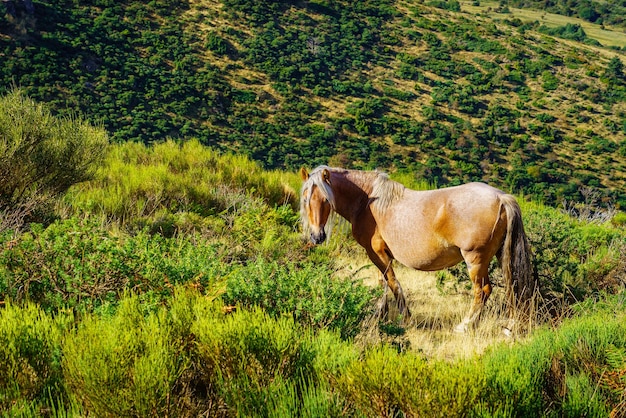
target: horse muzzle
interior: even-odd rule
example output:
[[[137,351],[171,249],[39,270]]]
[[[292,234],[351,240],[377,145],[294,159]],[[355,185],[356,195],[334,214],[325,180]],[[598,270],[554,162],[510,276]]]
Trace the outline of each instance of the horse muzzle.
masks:
[[[323,229],[318,233],[311,233],[311,242],[316,245],[323,243],[326,239],[327,237],[325,232]]]

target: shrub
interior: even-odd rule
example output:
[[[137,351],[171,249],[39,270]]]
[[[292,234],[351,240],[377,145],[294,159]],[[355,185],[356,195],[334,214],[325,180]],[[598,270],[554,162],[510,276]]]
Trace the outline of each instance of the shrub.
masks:
[[[214,32],[209,32],[206,38],[205,47],[209,50],[219,55],[224,55],[228,52],[229,44],[219,35]]]
[[[557,77],[549,71],[543,71],[541,75],[542,77],[542,86],[544,90],[548,91],[552,91],[557,89],[559,85],[559,81]]]
[[[4,227],[20,227],[20,220],[49,215],[45,210],[50,201],[63,193],[72,185],[91,178],[98,163],[102,160],[108,141],[107,135],[103,129],[93,127],[79,118],[55,118],[46,107],[35,102],[27,97],[19,90],[14,90],[0,98],[0,216],[3,220],[7,214],[13,214],[13,224]]]
[[[610,278],[613,271],[619,267],[623,249],[626,248],[626,237],[621,230],[609,226],[579,221],[563,213],[542,205],[522,202],[524,221],[534,255],[534,268],[539,277],[543,294],[550,299],[555,298],[570,302],[579,301],[603,289],[619,290],[619,283],[612,283]]]
[[[574,317],[565,321],[558,329],[542,328],[524,340],[492,347],[485,355],[450,361],[424,359],[415,353],[401,353],[387,345],[360,350],[354,343],[341,340],[337,333],[302,326],[287,316],[274,317],[258,308],[242,309],[226,315],[223,305],[184,287],[176,287],[173,297],[155,309],[142,303],[136,296],[127,296],[113,314],[75,316],[61,313],[53,319],[32,304],[20,307],[10,304],[0,311],[0,405],[9,416],[50,414],[54,416],[302,416],[306,417],[327,416],[605,416],[621,414],[625,383],[622,375],[626,362],[625,293],[576,305]]]
[[[535,336],[529,343],[520,345],[510,349],[503,347],[497,347],[485,356],[483,361],[486,386],[480,404],[476,409],[482,412],[480,416],[540,416],[545,407],[543,392],[547,390],[548,378],[548,373],[552,364],[551,351],[553,344],[553,334],[545,333]]]
[[[97,318],[89,316],[82,321],[78,329],[68,335],[65,340],[64,347],[63,369],[66,384],[73,397],[77,399],[85,410],[102,417],[135,416],[165,416],[175,414],[177,405],[170,398],[177,380],[185,367],[185,357],[180,355],[180,347],[171,340],[170,329],[165,311],[145,316],[137,298],[129,298],[124,300],[116,314],[111,318]]]
[[[375,416],[388,417],[405,415],[410,416],[463,416],[475,404],[485,382],[478,371],[478,365],[464,361],[456,363],[437,362],[431,363],[412,353],[399,354],[389,347],[379,347],[368,351],[362,359],[353,361],[336,380],[340,390],[354,406],[366,416]]]
[[[290,264],[284,265],[259,259],[258,261],[236,270],[228,276],[224,298],[227,303],[236,303],[245,306],[260,306],[267,312],[277,317],[284,314],[291,316],[299,323],[318,329],[328,328],[338,331],[345,338],[353,336],[359,332],[361,322],[369,313],[374,295],[377,291],[347,279],[335,278],[328,265],[308,263],[300,266]]]
[[[148,313],[139,299],[133,296],[125,298],[114,315],[101,317],[89,315],[65,339],[63,369],[68,396],[75,400],[79,415],[116,416],[341,416],[347,405],[321,377],[326,373],[357,356],[356,350],[341,342],[337,335],[323,331],[317,335],[286,317],[274,319],[259,309],[244,310],[225,315],[222,305],[179,286],[167,305]]]
[[[140,294],[145,301],[158,302],[170,296],[174,284],[192,284],[209,290],[215,285],[214,281],[231,269],[220,257],[221,247],[207,242],[198,235],[196,243],[192,239],[170,238],[149,234],[145,231],[130,235],[105,229],[97,221],[89,220],[80,221],[74,218],[54,223],[44,230],[40,225],[32,225],[30,232],[22,234],[11,244],[11,248],[0,252],[0,298],[18,301],[29,300],[39,303],[45,311],[57,311],[68,307],[87,312],[116,304],[125,291],[132,290]]]
[[[274,318],[257,308],[251,310],[243,309],[225,317],[211,305],[201,302],[195,305],[196,318],[192,331],[195,338],[195,370],[207,389],[207,397],[218,405],[222,403],[230,416],[251,416],[256,417],[279,416],[345,416],[346,405],[344,400],[333,393],[331,388],[322,377],[339,366],[349,358],[354,359],[358,353],[352,347],[341,342],[336,335],[323,331],[316,335],[308,328],[297,324],[289,317]]]
[[[6,411],[35,408],[52,393],[61,394],[63,377],[60,364],[62,332],[72,320],[71,315],[60,314],[54,319],[44,313],[33,304],[28,304],[22,308],[12,304],[7,304],[0,312],[0,409]]]
[[[617,397],[613,388],[604,382],[602,376],[611,375],[626,363],[626,346],[624,312],[624,293],[596,304],[588,304],[578,307],[579,315],[572,319],[565,321],[559,329],[542,329],[529,340],[513,347],[498,347],[485,355],[484,360],[487,386],[483,392],[486,396],[476,410],[482,411],[481,416],[503,415],[508,416],[544,416],[552,414],[571,416],[608,416],[611,408],[619,408],[620,390],[624,391],[624,382],[618,383]]]

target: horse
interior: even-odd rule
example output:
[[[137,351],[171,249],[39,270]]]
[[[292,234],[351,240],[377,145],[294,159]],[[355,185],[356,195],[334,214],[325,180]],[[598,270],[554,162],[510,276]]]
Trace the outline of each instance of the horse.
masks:
[[[300,193],[301,221],[304,232],[315,246],[324,242],[332,229],[332,218],[337,214],[350,223],[353,237],[365,250],[369,258],[382,274],[384,293],[380,308],[386,307],[387,288],[392,291],[403,319],[408,322],[410,314],[401,285],[396,278],[392,265],[393,259],[413,269],[424,271],[435,271],[451,267],[465,260],[473,286],[474,299],[467,315],[455,328],[455,332],[466,332],[478,323],[482,310],[492,291],[488,268],[493,257],[497,257],[504,276],[509,317],[508,325],[502,331],[511,336],[517,318],[525,311],[528,319],[533,297],[538,287],[538,280],[533,273],[530,244],[524,229],[519,205],[513,196],[486,184],[477,182],[433,190],[415,191],[391,179],[383,172],[365,171],[319,166],[309,173],[304,167],[299,171],[303,182]]]

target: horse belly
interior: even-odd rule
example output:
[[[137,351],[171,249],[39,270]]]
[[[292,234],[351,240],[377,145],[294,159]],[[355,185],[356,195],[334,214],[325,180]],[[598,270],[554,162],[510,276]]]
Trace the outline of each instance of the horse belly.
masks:
[[[456,246],[450,245],[444,242],[429,242],[415,243],[417,242],[393,243],[387,242],[391,252],[396,260],[405,265],[414,269],[425,271],[434,271],[439,270],[453,266],[463,260],[460,249]]]

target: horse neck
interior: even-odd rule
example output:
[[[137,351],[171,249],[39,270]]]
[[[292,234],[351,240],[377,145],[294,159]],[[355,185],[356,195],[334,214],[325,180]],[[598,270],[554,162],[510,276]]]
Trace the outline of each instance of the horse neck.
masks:
[[[339,173],[332,180],[333,188],[335,199],[335,211],[341,216],[351,222],[368,203],[369,197],[372,190],[371,182],[364,181],[362,177],[356,176],[348,171],[347,174]]]

